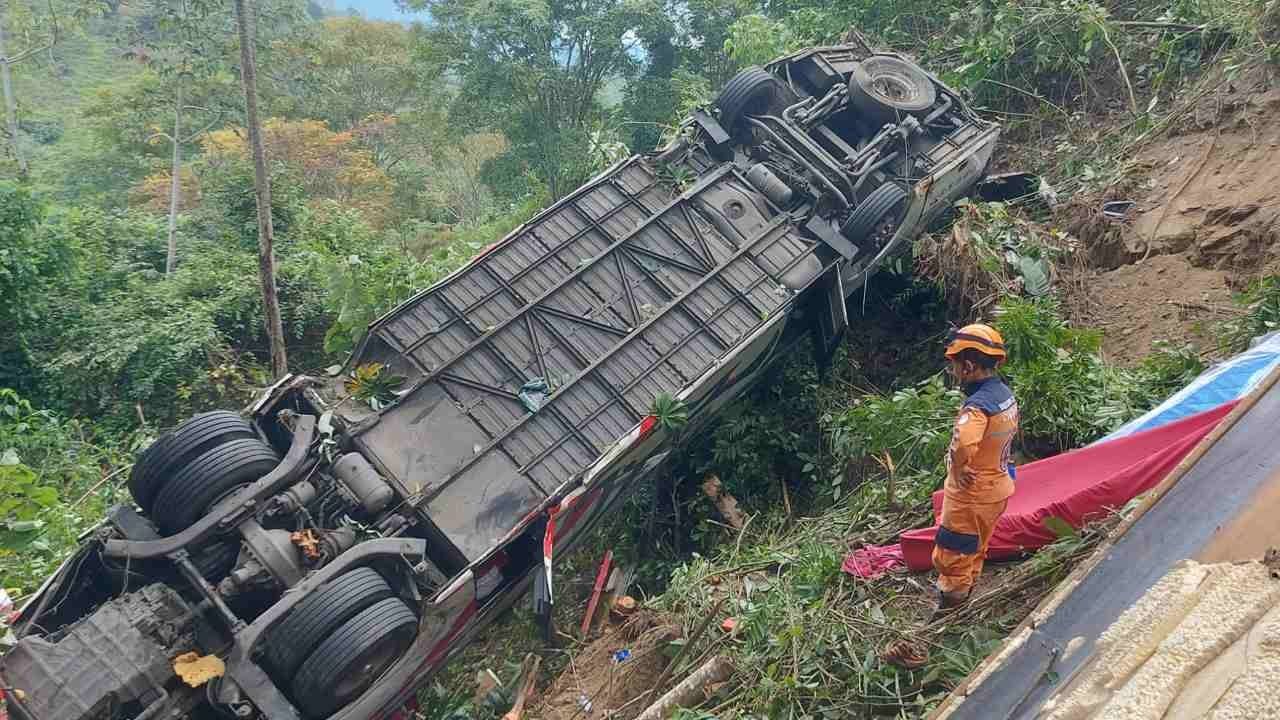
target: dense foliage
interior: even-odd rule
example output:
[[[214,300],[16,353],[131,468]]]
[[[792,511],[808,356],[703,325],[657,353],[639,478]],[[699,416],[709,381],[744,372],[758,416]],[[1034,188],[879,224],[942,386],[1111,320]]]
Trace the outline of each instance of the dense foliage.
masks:
[[[1274,58],[1280,10],[1259,0],[1054,1],[1034,6],[1010,0],[859,0],[837,3],[808,0],[594,0],[407,0],[406,7],[430,11],[430,26],[326,15],[318,2],[261,0],[258,53],[283,319],[295,371],[341,364],[371,319],[440,277],[625,153],[650,149],[739,69],[805,45],[858,37],[911,53],[1005,122],[1013,139],[1062,132],[1060,142],[1029,145],[1029,161],[1060,169],[1066,187],[1091,183],[1105,161],[1074,150],[1098,146],[1086,117],[1119,115],[1133,134],[1162,126],[1183,83],[1215,57]],[[54,0],[0,4],[0,24],[10,42],[15,133],[0,136],[0,583],[29,593],[118,490],[134,451],[184,415],[213,407],[235,407],[269,379],[256,271],[256,216],[231,13],[215,0]],[[701,436],[683,438],[683,461],[672,476],[637,493],[617,548],[639,567],[641,588],[660,591],[681,563],[663,607],[696,620],[707,604],[701,589],[724,568],[778,568],[780,581],[741,596],[742,655],[755,670],[741,703],[770,703],[771,716],[845,717],[854,705],[905,713],[937,698],[941,682],[963,675],[1009,623],[944,639],[933,669],[900,674],[877,662],[867,637],[846,630],[885,625],[905,588],[844,588],[835,542],[909,520],[940,481],[940,464],[959,394],[942,380],[936,349],[948,322],[983,317],[1000,325],[1012,350],[1005,372],[1022,404],[1024,457],[1042,456],[1094,440],[1150,406],[1201,370],[1202,358],[1184,347],[1161,347],[1138,367],[1121,369],[1102,362],[1097,333],[1067,323],[1064,263],[1075,257],[1074,241],[1006,205],[960,207],[954,229],[922,242],[916,261],[863,297],[857,336],[824,379],[798,354]],[[1280,327],[1280,284],[1271,277],[1242,295],[1249,311],[1224,329],[1223,352],[1242,349],[1254,335]],[[756,520],[752,541],[721,524],[697,484],[713,472]],[[171,210],[177,266],[165,273]],[[681,408],[664,403],[663,420],[678,424]]]

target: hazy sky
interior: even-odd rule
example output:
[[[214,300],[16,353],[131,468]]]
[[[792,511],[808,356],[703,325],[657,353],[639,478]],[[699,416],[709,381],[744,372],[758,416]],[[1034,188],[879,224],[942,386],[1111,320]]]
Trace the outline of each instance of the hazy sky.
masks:
[[[396,4],[396,0],[335,0],[334,4],[339,14],[343,14],[347,8],[354,9],[367,18],[400,21],[425,20],[427,15],[423,13],[406,14],[399,11]]]

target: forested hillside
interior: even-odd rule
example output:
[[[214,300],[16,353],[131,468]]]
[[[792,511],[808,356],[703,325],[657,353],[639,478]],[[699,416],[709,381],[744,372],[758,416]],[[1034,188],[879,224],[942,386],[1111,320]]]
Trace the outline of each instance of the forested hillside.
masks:
[[[708,612],[707,578],[768,569],[796,573],[741,600],[738,614],[751,630],[736,650],[749,660],[728,711],[772,703],[770,717],[847,717],[849,707],[915,716],[972,666],[1019,615],[985,618],[981,631],[938,639],[938,669],[903,673],[876,663],[873,646],[897,611],[913,619],[918,608],[885,601],[915,592],[909,587],[845,589],[835,544],[925,519],[956,397],[937,376],[937,343],[948,323],[997,315],[1015,350],[1010,372],[1024,410],[1028,455],[1047,455],[1091,441],[1158,401],[1206,365],[1280,322],[1275,240],[1269,225],[1243,255],[1193,263],[1230,276],[1213,302],[1223,312],[1179,321],[1175,335],[1196,325],[1201,345],[1143,343],[1122,367],[1103,356],[1109,337],[1083,327],[1104,317],[1090,289],[1097,273],[1181,248],[1158,244],[1160,225],[1139,237],[1094,223],[1101,202],[1146,197],[1163,157],[1140,156],[1163,139],[1239,117],[1239,127],[1266,117],[1217,93],[1270,85],[1280,47],[1280,9],[1268,0],[1055,0],[1051,2],[928,0],[404,0],[431,22],[400,23],[334,14],[331,3],[257,0],[257,65],[276,241],[277,281],[291,371],[321,373],[342,364],[369,321],[436,280],[617,159],[653,148],[737,71],[798,48],[856,37],[909,54],[970,97],[979,111],[1006,125],[999,167],[1042,171],[1062,203],[1052,211],[973,203],[956,212],[962,234],[943,227],[874,284],[852,317],[851,338],[832,376],[820,380],[807,362],[792,362],[707,436],[689,440],[682,472],[638,496],[623,527],[601,540],[628,557],[646,591],[687,629]],[[19,598],[33,591],[77,534],[120,497],[134,452],[186,415],[216,407],[236,408],[272,380],[258,279],[258,228],[232,3],[219,0],[10,0],[0,6],[8,118],[0,158],[0,584]],[[696,483],[715,472],[756,519],[757,543],[725,528]],[[1077,557],[1086,541],[1074,536],[1026,582],[1061,577],[1061,557]],[[434,689],[438,711],[474,711],[466,689]],[[816,627],[813,612],[835,606],[862,620]],[[1206,100],[1218,99],[1218,115],[1194,127]]]

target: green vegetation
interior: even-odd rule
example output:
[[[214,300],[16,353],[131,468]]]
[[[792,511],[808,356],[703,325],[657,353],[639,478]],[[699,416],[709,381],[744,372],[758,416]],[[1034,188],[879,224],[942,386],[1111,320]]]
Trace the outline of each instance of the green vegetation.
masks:
[[[53,571],[84,526],[97,522],[105,508],[125,495],[113,481],[128,472],[132,454],[144,439],[140,433],[117,434],[96,432],[92,423],[64,420],[47,411],[38,410],[12,390],[0,388],[0,568],[0,587],[17,588],[20,594],[31,591]]]
[[[1262,0],[1144,0],[1137,2],[894,1],[728,0],[491,3],[478,0],[408,0],[435,20],[429,28],[330,16],[299,0],[264,0],[258,50],[265,142],[270,159],[280,299],[294,371],[341,365],[370,320],[447,273],[626,152],[650,149],[742,67],[802,46],[856,36],[912,54],[1003,121],[1025,167],[1056,172],[1061,193],[1105,187],[1125,177],[1127,149],[1168,129],[1197,98],[1213,60],[1231,76],[1251,62],[1275,60],[1280,43],[1280,9]],[[782,364],[700,436],[686,436],[684,406],[662,397],[652,411],[680,440],[680,462],[662,482],[638,489],[620,522],[596,539],[637,570],[637,592],[693,628],[720,595],[741,624],[734,638],[714,640],[745,671],[705,709],[720,717],[845,717],[865,711],[916,717],[982,657],[1037,596],[1098,539],[1096,530],[1070,534],[1003,578],[1009,602],[960,630],[929,630],[932,662],[920,671],[897,671],[876,657],[883,643],[921,625],[929,602],[922,580],[894,576],[863,584],[839,573],[843,549],[927,520],[959,394],[944,383],[937,354],[947,325],[983,317],[999,325],[1012,351],[1006,371],[1024,411],[1023,456],[1040,457],[1094,440],[1157,402],[1204,367],[1189,349],[1164,345],[1132,369],[1105,363],[1098,333],[1070,324],[1085,261],[1079,242],[1020,207],[973,203],[957,208],[955,224],[919,242],[914,259],[878,276],[851,314],[856,330],[826,379],[800,358]],[[76,3],[6,3],[0,13],[13,57],[51,37],[51,8],[63,19],[59,41],[12,64],[16,137],[0,136],[0,584],[29,594],[120,490],[134,452],[185,415],[216,407],[237,407],[270,379],[257,278],[256,217],[229,8],[206,0]],[[1244,315],[1224,327],[1221,353],[1239,351],[1255,335],[1280,327],[1280,282],[1271,276],[1243,293]],[[697,486],[714,472],[751,518],[750,533],[729,529]],[[398,380],[374,368],[351,368],[350,379],[367,403],[385,402]],[[444,685],[423,701],[441,715],[464,704],[469,692]],[[683,189],[693,178],[665,169],[660,181]],[[531,633],[504,636],[503,652],[534,640]]]
[[[737,494],[751,518],[750,538],[715,523],[709,507],[692,533],[700,553],[677,566],[654,606],[679,617],[689,632],[722,597],[727,603],[722,613],[738,620],[733,634],[705,640],[690,655],[729,654],[740,672],[704,706],[712,717],[845,717],[870,713],[920,718],[977,665],[1055,583],[1105,535],[1105,524],[1078,532],[1063,525],[1057,542],[1037,553],[1031,561],[996,572],[979,590],[985,599],[950,624],[929,625],[934,599],[924,578],[892,574],[870,581],[852,579],[839,570],[845,548],[892,542],[902,528],[926,525],[933,515],[929,500],[944,476],[943,459],[961,394],[943,381],[939,342],[925,350],[934,357],[933,372],[885,393],[848,391],[865,383],[857,366],[847,362],[827,383],[799,386],[800,406],[773,403],[767,389],[739,404],[711,434],[712,467]],[[1159,347],[1136,369],[1106,365],[1098,354],[1098,334],[1072,327],[1064,320],[1057,299],[1006,295],[992,313],[1012,352],[1006,370],[1024,415],[1023,457],[1050,454],[1091,441],[1157,403],[1204,368],[1198,356],[1180,348]],[[903,670],[879,659],[880,651],[897,639],[928,649],[930,661],[918,670]],[[783,508],[770,490],[780,483],[794,487],[795,512]],[[794,377],[805,363],[792,361],[782,371]],[[688,503],[691,516],[699,517],[696,503]]]
[[[1280,276],[1271,275],[1261,278],[1253,282],[1246,291],[1237,298],[1238,302],[1246,308],[1243,315],[1227,323],[1221,338],[1221,348],[1227,352],[1240,352],[1247,348],[1252,338],[1280,330]]]

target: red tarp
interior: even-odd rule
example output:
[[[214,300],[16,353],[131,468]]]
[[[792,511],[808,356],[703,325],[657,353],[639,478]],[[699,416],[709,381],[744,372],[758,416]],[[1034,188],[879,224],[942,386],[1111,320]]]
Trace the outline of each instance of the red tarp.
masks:
[[[842,566],[843,571],[853,576],[868,579],[873,579],[891,570],[904,565],[903,550],[901,544],[881,546],[866,546],[851,553],[844,559]]]
[[[1206,436],[1235,405],[1234,401],[1208,411],[1148,430],[1090,446],[1018,467],[1014,493],[1005,512],[997,524],[989,547],[988,559],[1005,559],[1015,557],[1053,542],[1057,536],[1043,525],[1046,517],[1058,517],[1076,528],[1110,510],[1118,509],[1133,498],[1158,484],[1202,438]],[[902,553],[909,569],[917,571],[932,569],[931,556],[936,531],[935,527],[906,531],[901,536]],[[935,518],[941,514],[942,494],[941,490],[933,495]]]

